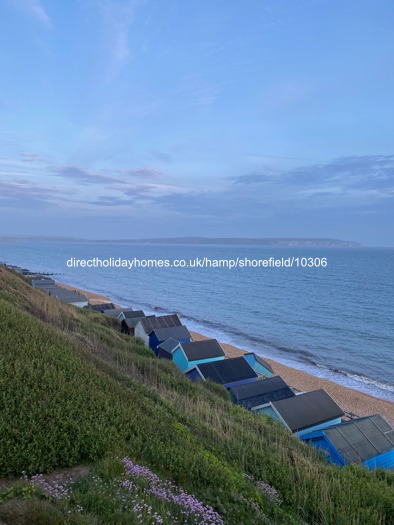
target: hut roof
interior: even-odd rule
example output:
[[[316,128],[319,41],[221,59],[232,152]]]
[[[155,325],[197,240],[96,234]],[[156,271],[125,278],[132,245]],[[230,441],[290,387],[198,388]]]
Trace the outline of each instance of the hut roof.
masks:
[[[177,339],[181,339],[190,338],[190,334],[186,326],[183,325],[179,326],[175,326],[163,328],[159,328],[151,332],[156,335],[157,339],[160,341],[165,341],[170,338],[177,340]]]
[[[130,311],[124,312],[123,310],[123,314],[125,315],[126,320],[130,319],[145,318],[145,314],[144,311],[140,310],[135,310],[137,311]]]
[[[317,390],[305,393],[271,403],[288,426],[292,432],[299,431],[343,416],[344,412],[329,395],[324,389]]]
[[[109,317],[118,318],[119,315],[121,311],[122,310],[116,309],[112,310],[104,310],[102,313],[107,316]]]
[[[88,304],[86,307],[86,309],[88,309],[96,311],[101,312],[101,313],[107,310],[115,310],[115,307],[113,303],[103,303],[99,304]]]
[[[207,340],[198,341],[187,343],[182,343],[182,348],[188,360],[188,361],[192,361],[211,358],[225,356],[224,352],[222,348],[216,339],[209,339]]]
[[[141,310],[137,311],[131,313],[136,314],[131,317],[128,317],[121,322],[124,323],[129,327],[127,328],[134,328],[141,319],[145,318],[145,313]]]
[[[48,285],[55,285],[55,281],[53,279],[49,278],[33,278],[31,282],[33,287],[40,287]]]
[[[290,388],[280,376],[275,376],[270,378],[232,387],[229,389],[231,394],[237,403],[249,409],[271,402],[280,400],[295,396],[294,392]]]
[[[170,338],[159,344],[158,347],[166,351],[167,352],[172,353],[173,350],[180,344],[179,341],[176,340],[170,337]]]
[[[388,451],[394,448],[394,430],[384,417],[379,414],[375,414],[345,422],[339,425],[335,425],[324,429],[324,433],[346,462],[351,463],[361,463],[370,458]]]
[[[253,369],[243,357],[238,357],[234,358],[221,360],[200,364],[196,366],[204,379],[209,379],[217,383],[222,385],[244,380],[258,377]]]
[[[274,373],[274,372],[270,364],[261,357],[253,352],[250,352],[244,355],[253,355],[257,363],[258,363],[262,366],[268,370],[272,373]]]
[[[153,331],[157,329],[166,328],[170,327],[181,326],[182,324],[177,314],[171,314],[173,315],[153,316],[147,317],[140,320],[143,328],[146,334],[150,334]]]

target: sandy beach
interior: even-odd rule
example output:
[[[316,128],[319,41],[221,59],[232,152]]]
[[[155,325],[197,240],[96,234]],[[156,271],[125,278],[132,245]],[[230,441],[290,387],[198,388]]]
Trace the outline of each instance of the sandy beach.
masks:
[[[394,427],[394,403],[374,397],[356,390],[345,387],[326,379],[319,378],[297,369],[292,368],[267,358],[263,357],[272,366],[275,375],[279,375],[291,386],[300,391],[309,391],[321,388],[325,389],[342,409],[346,412],[359,416],[365,416],[377,413],[382,414]],[[57,284],[71,290],[76,290],[86,295],[91,304],[98,304],[112,301],[107,297],[57,282]],[[247,352],[237,347],[221,342],[220,342],[227,357],[237,357]],[[191,332],[193,340],[197,340],[208,339],[208,337],[195,332]]]

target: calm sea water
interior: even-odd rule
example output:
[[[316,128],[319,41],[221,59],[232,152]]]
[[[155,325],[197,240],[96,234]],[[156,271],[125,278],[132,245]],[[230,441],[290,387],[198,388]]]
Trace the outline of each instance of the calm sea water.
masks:
[[[0,261],[23,266],[35,271],[53,272],[60,281],[106,295],[119,304],[143,309],[148,313],[178,313],[186,325],[191,329],[272,358],[283,363],[394,402],[394,248],[308,248],[228,246],[148,245],[48,242],[0,243]],[[66,262],[73,257],[80,259],[100,258],[189,260],[194,258],[225,259],[247,258],[253,259],[292,257],[327,257],[327,268],[245,268],[241,269],[205,268],[68,268]]]

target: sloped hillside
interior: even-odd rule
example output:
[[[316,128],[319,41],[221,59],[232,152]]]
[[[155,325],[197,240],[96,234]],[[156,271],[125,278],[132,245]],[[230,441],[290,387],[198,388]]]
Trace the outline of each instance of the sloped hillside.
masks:
[[[163,523],[188,523],[254,525],[262,523],[394,524],[394,475],[382,471],[373,473],[357,467],[339,469],[325,464],[320,457],[269,419],[255,416],[231,404],[225,389],[212,384],[192,384],[169,361],[156,359],[151,351],[138,342],[118,332],[114,321],[102,315],[64,305],[34,289],[20,277],[0,267],[0,477],[15,479],[0,486],[0,519],[5,523],[55,524],[60,523],[102,524]],[[79,464],[89,465],[90,472],[71,486],[46,484],[45,473]],[[18,480],[24,471],[26,480]]]

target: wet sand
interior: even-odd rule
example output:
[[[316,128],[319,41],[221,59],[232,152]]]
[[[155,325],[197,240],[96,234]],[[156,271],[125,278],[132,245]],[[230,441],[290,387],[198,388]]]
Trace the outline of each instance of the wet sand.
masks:
[[[344,411],[344,412],[358,416],[365,416],[377,413],[382,414],[394,427],[394,403],[374,397],[356,390],[345,387],[329,380],[316,377],[303,371],[286,366],[271,359],[263,357],[272,366],[275,375],[280,375],[284,381],[294,388],[301,391],[309,391],[321,388],[324,388]],[[86,295],[91,304],[98,304],[112,301],[106,297],[57,282],[57,284],[71,290],[76,290]],[[220,343],[227,357],[237,357],[247,352],[239,348],[225,343]],[[191,332],[193,340],[197,340],[208,339],[208,337],[195,332]]]

